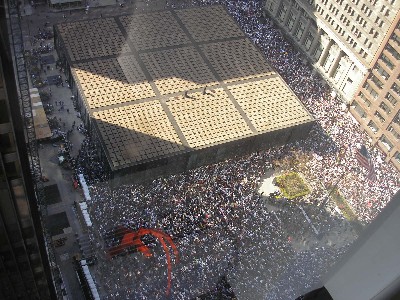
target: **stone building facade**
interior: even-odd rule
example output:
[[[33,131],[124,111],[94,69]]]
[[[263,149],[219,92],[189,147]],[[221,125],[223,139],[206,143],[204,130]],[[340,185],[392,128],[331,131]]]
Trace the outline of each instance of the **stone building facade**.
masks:
[[[282,30],[302,52],[318,73],[322,75],[332,88],[347,104],[351,104],[351,111],[362,127],[371,137],[374,144],[380,147],[387,155],[386,160],[391,161],[396,167],[400,168],[399,125],[399,83],[398,79],[399,71],[399,51],[398,28],[400,2],[393,0],[386,1],[380,0],[338,0],[334,1],[322,0],[266,0],[265,5],[265,12]]]

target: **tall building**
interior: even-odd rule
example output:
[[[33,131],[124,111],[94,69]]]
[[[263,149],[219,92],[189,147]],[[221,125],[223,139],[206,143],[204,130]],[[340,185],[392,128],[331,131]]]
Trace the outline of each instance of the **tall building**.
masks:
[[[391,162],[400,170],[400,118],[399,114],[400,108],[400,66],[399,62],[400,56],[400,31],[399,16],[391,27],[387,34],[383,45],[376,56],[373,66],[370,71],[364,78],[357,92],[351,107],[351,111],[362,127],[371,137],[374,145],[378,146],[387,154],[386,160]]]
[[[54,299],[55,293],[52,287],[52,279],[45,246],[34,188],[30,169],[22,117],[18,100],[17,86],[13,69],[12,53],[8,41],[6,21],[3,8],[1,9],[0,40],[0,54],[1,58],[0,65],[0,299]]]
[[[362,127],[371,137],[374,143],[382,149],[387,155],[386,160],[391,162],[400,169],[400,149],[399,102],[400,92],[399,85],[400,55],[399,40],[400,32],[398,28],[400,2],[393,0],[316,0],[266,0],[265,11],[292,41],[304,54],[313,66],[326,80],[337,94],[341,96],[348,104],[352,104],[351,111]]]

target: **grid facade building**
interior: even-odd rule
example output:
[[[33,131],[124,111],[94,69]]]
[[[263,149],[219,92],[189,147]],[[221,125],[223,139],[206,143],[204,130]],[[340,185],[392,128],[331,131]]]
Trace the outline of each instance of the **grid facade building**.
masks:
[[[46,254],[37,203],[35,197],[26,146],[21,114],[18,103],[18,97],[12,65],[11,53],[4,37],[4,32],[1,32],[0,49],[0,187],[0,299],[54,299],[55,294],[51,287],[50,269]]]
[[[362,127],[369,135],[372,139],[373,143],[383,150],[386,154],[386,160],[392,162],[396,167],[400,169],[400,80],[400,65],[399,61],[400,57],[400,30],[399,17],[395,22],[387,35],[385,42],[370,71],[364,78],[362,83],[359,87],[351,107],[351,111]]]
[[[393,0],[334,0],[286,0],[282,1],[274,0],[266,0],[265,11],[283,31],[304,54],[314,67],[327,81],[332,88],[351,106],[350,110],[366,132],[371,136],[373,143],[379,146],[387,155],[386,160],[391,162],[400,169],[400,153],[399,140],[400,136],[399,117],[399,61],[400,57],[399,38],[400,32],[398,28],[400,2]]]

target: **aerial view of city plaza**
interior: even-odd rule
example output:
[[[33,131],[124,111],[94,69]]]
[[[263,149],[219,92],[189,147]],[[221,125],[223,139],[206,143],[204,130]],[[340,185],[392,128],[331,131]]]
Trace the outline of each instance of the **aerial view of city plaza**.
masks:
[[[343,102],[302,57],[263,11],[263,1],[186,0],[105,2],[89,0],[85,9],[56,9],[47,5],[26,4],[19,7],[31,96],[45,197],[45,231],[51,238],[55,259],[52,265],[61,274],[55,289],[67,299],[295,299],[318,287],[329,269],[338,262],[400,188],[399,171],[384,159],[382,151],[373,145]]]

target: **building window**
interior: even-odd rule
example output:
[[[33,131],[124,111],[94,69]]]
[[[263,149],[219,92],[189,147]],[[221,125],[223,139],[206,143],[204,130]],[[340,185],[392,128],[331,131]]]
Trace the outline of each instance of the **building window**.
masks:
[[[370,86],[368,82],[367,81],[364,85],[364,88],[369,92],[371,96],[375,99],[378,97],[378,93]]]
[[[273,12],[275,7],[275,2],[274,1],[270,1],[269,8],[270,11]]]
[[[290,31],[291,31],[295,22],[296,18],[294,14],[292,13],[294,12],[289,12],[289,16],[286,24],[289,30]]]
[[[397,124],[398,125],[400,125],[400,115],[399,117],[400,113],[399,111],[396,116],[393,118],[393,122]]]
[[[392,83],[394,84],[392,85],[391,90],[395,92],[399,97],[400,95],[400,88],[396,83]]]
[[[366,101],[368,101],[367,97],[361,92],[360,91],[358,96],[365,102]]]
[[[394,69],[394,65],[390,59],[384,54],[382,53],[380,57],[380,58],[388,67],[389,68],[392,70]]]
[[[400,133],[397,131],[391,126],[388,128],[389,133],[390,131],[391,133],[396,140],[400,140]]]
[[[395,156],[394,157],[397,162],[400,163],[400,152],[396,152]]]
[[[372,82],[374,82],[375,85],[380,89],[382,89],[383,85],[383,84],[375,75],[371,74],[370,78]]]
[[[374,69],[386,80],[389,78],[389,74],[383,69],[383,67],[378,64],[377,63]]]
[[[384,117],[377,111],[376,110],[374,114],[382,124],[383,123],[386,121]]]
[[[357,101],[354,101],[353,104],[354,108],[354,112],[355,110],[359,116],[364,119],[365,117],[366,119],[366,114],[364,110],[359,104]]]
[[[313,55],[315,59],[315,60],[319,60],[320,57],[322,53],[323,49],[322,45],[319,41],[314,51]]]
[[[369,127],[373,133],[376,133],[380,130],[379,129],[375,123],[374,123],[371,119],[367,125]]]
[[[332,53],[328,53],[328,56],[327,56],[323,65],[323,68],[327,71],[329,70],[331,66],[335,59],[335,57]]]
[[[379,106],[388,116],[391,112],[391,111],[390,107],[383,102],[381,102]]]
[[[400,54],[389,44],[386,45],[386,49],[396,60],[400,60]]]
[[[389,141],[385,135],[382,135],[380,138],[380,140],[385,147],[388,151],[391,151],[392,147],[393,149],[393,144]]]
[[[400,38],[395,34],[397,33],[393,33],[391,37],[391,38],[396,44],[400,46]]]
[[[340,63],[339,63],[333,75],[334,80],[337,82],[339,81],[343,73],[344,69],[343,65]]]
[[[304,42],[305,49],[308,51],[309,50],[314,39],[314,38],[311,32],[308,32]]]
[[[385,99],[386,99],[394,106],[396,106],[397,102],[397,101],[393,95],[388,92],[385,97]]]
[[[305,29],[305,25],[304,25],[303,21],[299,21],[297,27],[297,29],[295,35],[298,40],[300,40],[303,34]]]
[[[277,15],[278,15],[278,19],[282,22],[283,22],[287,11],[287,7],[283,4],[281,4],[280,8]]]

